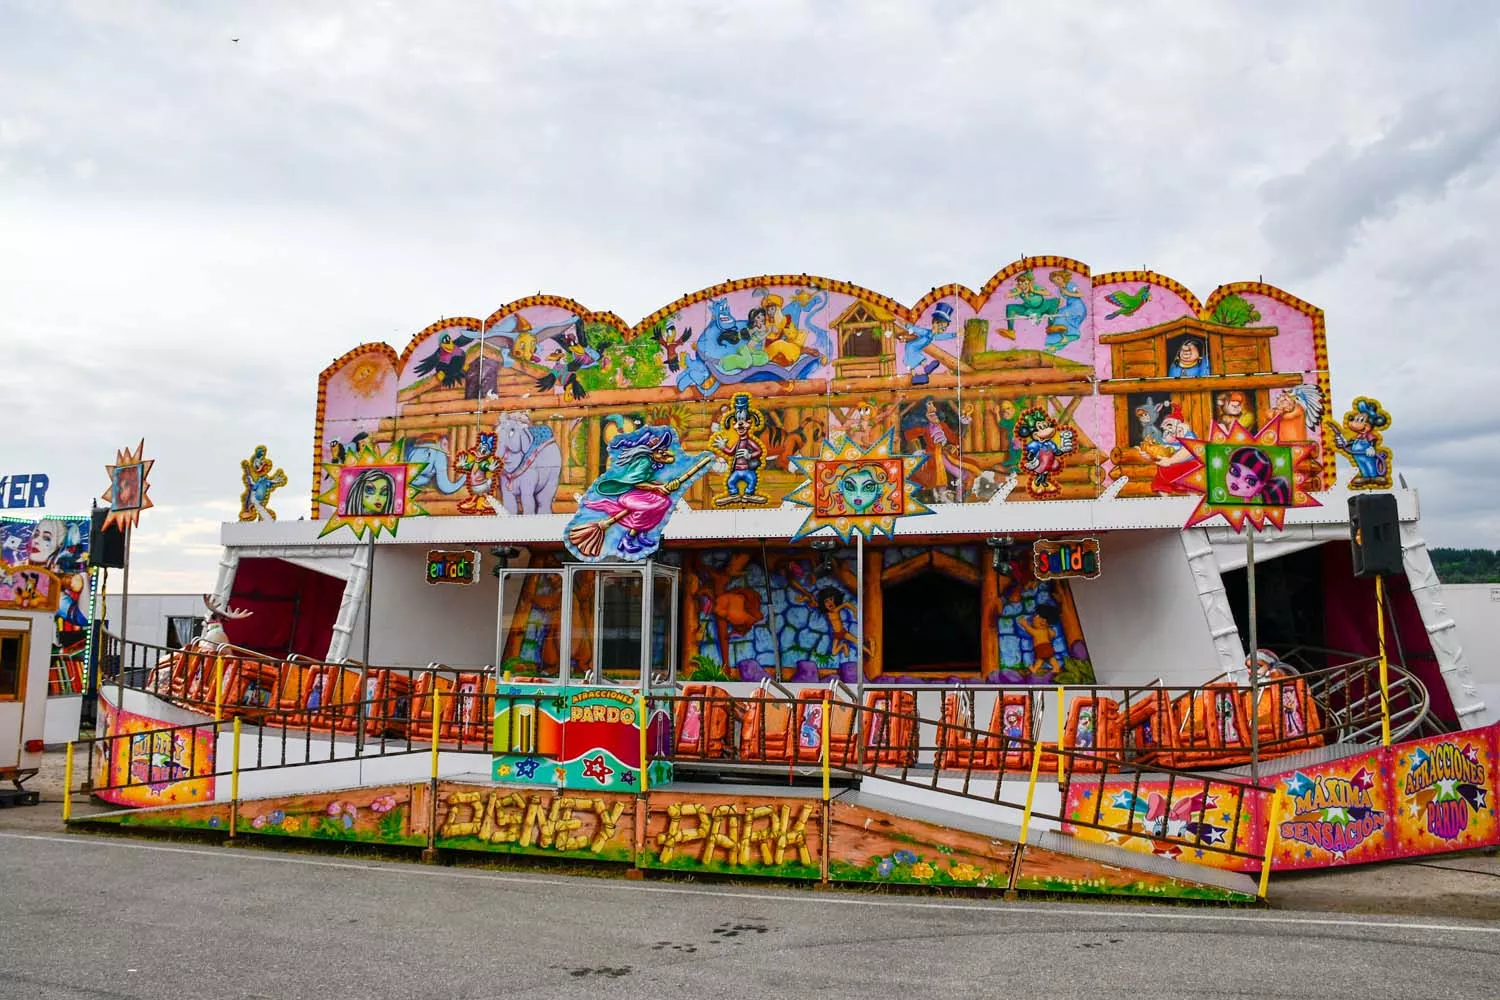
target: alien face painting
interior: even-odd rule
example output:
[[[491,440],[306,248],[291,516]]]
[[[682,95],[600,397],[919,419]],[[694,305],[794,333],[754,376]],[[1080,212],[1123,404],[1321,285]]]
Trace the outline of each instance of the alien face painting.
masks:
[[[886,489],[886,485],[882,481],[879,468],[863,467],[852,467],[843,475],[838,478],[837,491],[850,512],[858,516],[863,516],[880,502]]]

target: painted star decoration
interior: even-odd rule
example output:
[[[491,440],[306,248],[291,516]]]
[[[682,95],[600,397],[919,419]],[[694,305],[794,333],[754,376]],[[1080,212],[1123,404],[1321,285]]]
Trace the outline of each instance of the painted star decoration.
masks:
[[[1227,434],[1217,424],[1209,440],[1187,439],[1180,442],[1193,454],[1193,461],[1184,463],[1185,469],[1173,482],[1182,489],[1200,495],[1200,502],[1184,527],[1190,528],[1220,516],[1237,532],[1242,532],[1248,522],[1256,531],[1265,530],[1267,524],[1282,529],[1287,509],[1322,506],[1306,489],[1308,477],[1304,470],[1313,459],[1313,445],[1308,442],[1280,442],[1278,421],[1272,421],[1254,435],[1238,424]],[[1283,479],[1286,486],[1286,503],[1279,504],[1237,500],[1232,504],[1226,488],[1226,477],[1229,473],[1229,457],[1236,447],[1257,447],[1275,463],[1275,455],[1289,455],[1288,467],[1275,470],[1273,474]]]
[[[519,762],[515,766],[515,773],[520,777],[528,779],[534,778],[541,763],[538,759],[528,758]]]
[[[585,760],[582,772],[584,777],[592,778],[605,785],[610,777],[614,772],[608,765],[602,754],[597,754],[593,757]]]
[[[377,539],[383,530],[394,537],[402,518],[424,515],[426,511],[417,506],[415,500],[418,490],[413,481],[422,469],[421,464],[404,462],[401,445],[393,443],[383,449],[367,442],[344,464],[324,463],[320,469],[333,484],[314,499],[331,511],[319,538],[347,526],[362,540],[367,530]]]
[[[929,507],[915,499],[910,477],[926,460],[926,456],[895,454],[895,435],[891,431],[865,450],[845,436],[836,445],[825,439],[818,457],[793,459],[798,470],[808,477],[784,497],[791,502],[812,509],[791,540],[795,541],[829,527],[846,544],[857,533],[869,539],[881,534],[892,538],[898,518],[934,513]]]
[[[110,485],[101,497],[111,507],[104,521],[105,529],[115,526],[125,529],[132,529],[137,525],[141,511],[154,506],[149,497],[149,476],[155,461],[143,459],[144,443],[143,438],[134,452],[127,448],[118,450],[115,464],[105,466]],[[135,490],[135,497],[126,494],[127,490]],[[138,475],[130,470],[139,469]]]
[[[1304,797],[1313,787],[1313,782],[1308,776],[1300,772],[1296,772],[1293,778],[1286,783],[1286,793],[1294,798]]]

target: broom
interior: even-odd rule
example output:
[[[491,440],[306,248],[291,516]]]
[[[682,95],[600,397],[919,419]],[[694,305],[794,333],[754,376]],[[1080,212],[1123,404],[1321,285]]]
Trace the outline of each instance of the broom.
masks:
[[[602,552],[607,530],[627,515],[630,511],[620,510],[606,517],[577,526],[568,531],[568,539],[583,557],[589,559],[597,559]],[[713,455],[705,455],[685,472],[664,484],[664,490],[669,495],[675,492],[700,471],[713,461]]]

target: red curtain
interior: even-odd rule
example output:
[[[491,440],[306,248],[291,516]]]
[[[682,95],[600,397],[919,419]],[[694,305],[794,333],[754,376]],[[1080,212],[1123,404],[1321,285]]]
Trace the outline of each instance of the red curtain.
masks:
[[[234,645],[279,658],[295,654],[321,659],[326,656],[345,585],[343,580],[274,558],[244,558],[239,562],[229,603],[231,607],[252,611],[251,617],[227,622],[224,629]]]

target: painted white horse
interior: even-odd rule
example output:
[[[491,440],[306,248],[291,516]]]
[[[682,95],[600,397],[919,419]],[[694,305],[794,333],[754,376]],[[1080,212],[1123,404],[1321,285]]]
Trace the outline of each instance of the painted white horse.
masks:
[[[500,472],[500,499],[509,514],[551,513],[561,471],[561,452],[549,426],[531,423],[529,416],[523,413],[507,413],[497,423],[498,453],[502,464]]]

